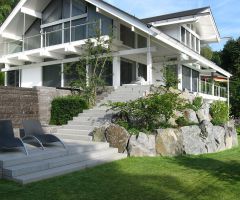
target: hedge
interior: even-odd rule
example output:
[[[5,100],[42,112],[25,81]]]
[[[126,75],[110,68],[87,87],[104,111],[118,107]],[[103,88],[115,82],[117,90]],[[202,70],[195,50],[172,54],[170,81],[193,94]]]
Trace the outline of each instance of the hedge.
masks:
[[[215,101],[215,102],[211,104],[210,111],[210,113],[212,117],[212,123],[215,125],[223,125],[227,123],[229,119],[229,110],[228,106],[226,102],[219,101]]]
[[[51,118],[50,123],[53,125],[62,125],[66,124],[80,113],[82,113],[84,109],[86,109],[88,108],[88,104],[82,97],[78,96],[68,96],[64,97],[59,97],[55,98],[52,102],[51,114]]]

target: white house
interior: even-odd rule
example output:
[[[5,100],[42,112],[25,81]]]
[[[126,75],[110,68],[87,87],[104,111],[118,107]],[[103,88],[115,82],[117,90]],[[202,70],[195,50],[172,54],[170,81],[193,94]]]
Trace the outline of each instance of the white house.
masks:
[[[5,86],[33,87],[37,86],[60,87],[66,87],[73,77],[64,74],[64,68],[67,63],[77,62],[81,53],[80,49],[88,37],[93,37],[91,29],[99,23],[102,36],[108,38],[110,27],[116,27],[114,43],[113,61],[109,66],[109,72],[112,76],[107,79],[108,84],[116,87],[136,81],[137,77],[143,77],[148,84],[163,84],[162,70],[164,66],[171,67],[176,73],[180,81],[178,86],[180,90],[187,89],[202,96],[207,99],[214,100],[218,99],[226,101],[229,96],[229,83],[230,73],[200,55],[200,46],[220,41],[220,35],[210,8],[208,7],[160,16],[144,19],[139,19],[101,0],[21,0],[0,28],[0,41],[1,45],[0,60],[2,71],[6,73]],[[213,82],[225,82],[225,87],[221,87]]]

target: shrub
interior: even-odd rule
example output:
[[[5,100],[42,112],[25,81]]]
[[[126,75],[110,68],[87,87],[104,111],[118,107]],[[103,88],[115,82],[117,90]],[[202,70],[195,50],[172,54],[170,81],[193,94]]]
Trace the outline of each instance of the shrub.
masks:
[[[4,73],[0,72],[0,86],[4,86]]]
[[[190,124],[188,120],[184,117],[179,117],[176,121],[176,122],[179,127],[188,126]]]
[[[203,98],[201,97],[197,97],[194,99],[192,104],[187,104],[186,107],[191,109],[195,111],[196,112],[202,108],[203,102]]]
[[[53,125],[60,125],[67,124],[68,121],[74,119],[72,118],[76,116],[80,113],[84,111],[83,110],[88,108],[88,105],[86,101],[81,98],[83,97],[77,96],[67,96],[65,97],[61,97],[55,98],[52,102],[51,115],[51,119],[50,123]]]
[[[162,125],[167,123],[171,117],[173,117],[175,110],[180,110],[184,108],[184,104],[183,100],[178,97],[178,94],[170,93],[160,94],[157,93],[150,95],[146,98],[142,98],[132,101],[125,103],[110,103],[111,109],[118,112],[118,118],[121,119],[120,123],[124,125],[125,128],[132,129],[136,129],[140,131],[151,131],[162,126]],[[123,124],[122,119],[124,122]]]
[[[224,125],[227,121],[228,123],[229,117],[229,110],[228,106],[225,102],[221,101],[215,101],[215,102],[211,104],[210,111],[210,113],[213,119],[212,118],[212,123],[215,125]]]

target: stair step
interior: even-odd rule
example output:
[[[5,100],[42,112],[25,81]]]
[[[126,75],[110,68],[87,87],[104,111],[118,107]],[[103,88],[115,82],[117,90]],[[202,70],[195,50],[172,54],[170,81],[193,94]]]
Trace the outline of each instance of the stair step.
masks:
[[[89,142],[77,140],[64,139],[66,140],[63,140],[67,147],[67,150],[61,147],[57,148],[58,147],[54,147],[54,151],[52,148],[46,148],[44,151],[40,149],[34,149],[28,152],[31,154],[27,156],[21,153],[6,154],[5,156],[0,158],[2,162],[2,167],[5,168],[10,166],[19,165],[31,162],[35,162],[48,159],[65,156],[66,155],[74,153],[79,153],[92,151],[105,149],[110,147],[108,143],[101,143]]]
[[[83,135],[71,134],[64,134],[56,133],[55,135],[61,139],[69,139],[73,140],[88,141],[92,141],[92,137],[87,135]]]
[[[58,133],[61,134],[69,134],[84,135],[82,136],[90,135],[88,134],[92,131],[90,130],[83,130],[69,129],[58,129],[57,131],[57,135]]]
[[[83,130],[91,130],[94,128],[92,126],[88,125],[66,125],[62,127],[64,128],[62,129],[68,129]]]
[[[68,125],[74,126],[77,125],[77,126],[81,125],[86,126],[90,126],[94,127],[99,126],[103,123],[104,123],[104,121],[100,122],[92,121],[80,121],[76,120],[74,121],[70,121],[69,120]]]
[[[116,154],[100,157],[96,159],[88,160],[78,163],[76,163],[64,166],[51,169],[42,171],[36,173],[20,176],[14,178],[15,180],[16,181],[22,184],[25,184],[37,181],[54,177],[77,171],[90,167],[91,167],[105,163],[110,162],[121,159],[126,158],[126,155],[122,154],[117,154],[116,152]]]
[[[99,157],[106,156],[116,153],[117,153],[117,149],[110,148],[112,149],[108,149],[100,151],[96,151],[81,153],[70,155],[68,155],[51,159],[43,160],[38,162],[34,162],[20,165],[8,167],[9,168],[4,168],[3,171],[4,177],[8,177],[9,178],[33,173],[63,166],[71,164],[77,163],[91,159],[95,159]]]

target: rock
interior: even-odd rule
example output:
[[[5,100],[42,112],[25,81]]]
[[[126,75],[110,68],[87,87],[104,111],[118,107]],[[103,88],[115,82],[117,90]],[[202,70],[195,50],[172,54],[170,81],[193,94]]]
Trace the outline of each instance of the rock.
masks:
[[[208,153],[213,153],[217,151],[217,146],[215,140],[213,130],[214,132],[213,125],[211,122],[205,120],[201,122],[199,126],[202,132],[201,133],[201,137],[205,143],[206,144],[206,148]]]
[[[96,142],[107,142],[106,135],[105,137],[106,128],[107,127],[103,126],[99,128],[96,128],[94,129],[92,134],[93,136],[93,141]]]
[[[195,123],[198,124],[199,122],[195,111],[191,109],[188,109],[184,110],[184,115],[187,120],[191,123]]]
[[[214,126],[213,128],[213,132],[215,141],[211,141],[214,142],[216,143],[216,151],[222,151],[226,149],[225,140],[225,131],[224,127],[218,126]]]
[[[228,149],[235,147],[239,146],[238,145],[238,136],[235,126],[231,124],[228,125],[230,126],[226,125],[225,124],[225,129],[226,135],[225,140],[227,150]]]
[[[184,152],[189,155],[197,155],[207,153],[207,149],[203,139],[201,137],[201,129],[197,126],[188,126],[180,128],[182,140],[183,148],[184,148]]]
[[[126,149],[128,142],[130,136],[126,129],[118,125],[112,124],[106,129],[106,131],[105,133],[107,141],[110,145],[110,147],[117,148],[119,153],[124,153]]]
[[[155,141],[155,135],[147,135],[144,133],[139,133],[139,135],[138,136],[134,135],[130,138],[128,146],[128,152],[129,156],[134,157],[151,156],[156,156]]]
[[[185,100],[189,102],[190,103],[192,103],[195,98],[195,95],[190,93],[186,88],[179,96],[180,98]]]
[[[168,125],[169,124],[172,126],[177,126],[176,119],[172,117],[172,119],[171,117],[168,121]]]
[[[168,128],[170,129],[161,129],[157,130],[156,143],[156,151],[158,155],[165,156],[174,156],[181,155],[182,153],[182,147],[181,142],[179,137],[179,133],[178,129],[172,129]]]
[[[200,109],[196,112],[199,122],[201,122],[205,120],[206,121],[211,121],[211,117],[209,113],[210,105],[208,103],[204,103],[201,109]]]

